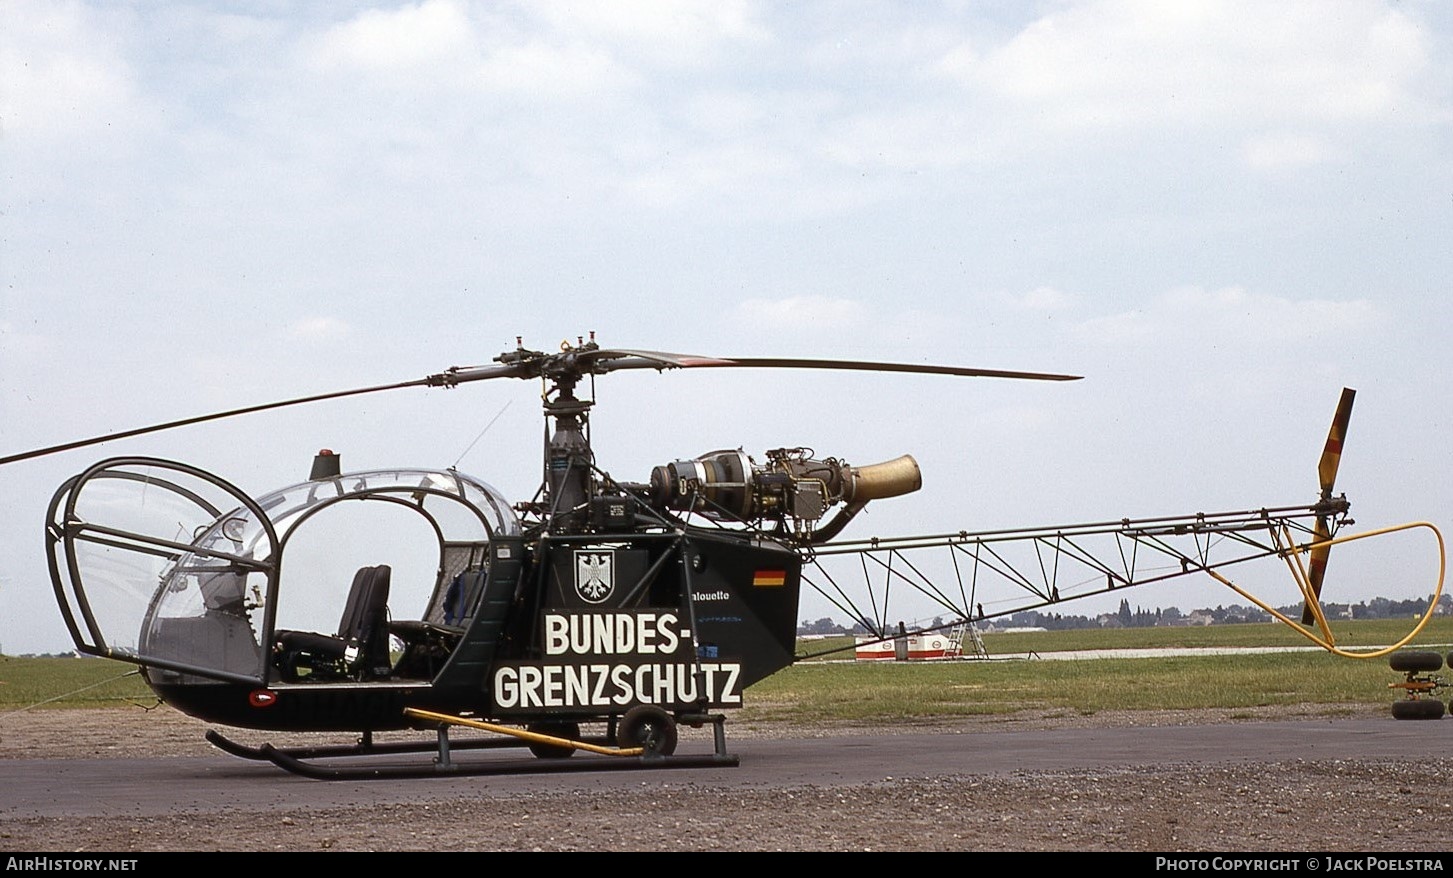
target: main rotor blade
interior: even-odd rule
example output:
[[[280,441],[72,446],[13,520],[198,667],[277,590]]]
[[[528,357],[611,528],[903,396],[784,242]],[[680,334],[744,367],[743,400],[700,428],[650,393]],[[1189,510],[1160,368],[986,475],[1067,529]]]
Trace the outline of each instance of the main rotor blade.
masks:
[[[652,369],[718,367],[800,368],[895,372],[1058,381],[1079,380],[1081,376],[915,364],[792,358],[721,358],[687,354],[629,349],[602,349],[592,345],[551,354],[521,349],[503,354],[491,365],[456,367],[420,379],[321,394],[239,408],[111,433],[1,457],[0,465],[178,427],[289,406],[401,388],[421,386],[452,387],[464,382],[505,377],[523,378],[580,376],[590,373],[602,373],[623,369]]]
[[[1321,499],[1325,501],[1331,499],[1342,450],[1345,440],[1355,393],[1352,388],[1344,388],[1339,401],[1318,466]],[[1330,553],[1330,545],[1314,546],[1309,556],[1308,578],[1313,595],[1319,602]],[[1316,520],[1314,530],[1314,541],[1321,544],[1330,538],[1331,529],[1328,515],[1321,515]],[[1303,608],[1302,621],[1303,625],[1310,625],[1316,620],[1310,603]]]
[[[503,364],[472,367],[456,367],[435,378],[434,384],[452,384],[497,377],[537,377],[541,375],[577,370],[581,373],[602,373],[626,369],[719,368],[798,368],[890,372],[1059,381],[1081,380],[1082,376],[1047,373],[902,363],[796,358],[718,357],[661,351],[615,348],[570,350],[555,355],[528,351],[512,356]]]
[[[334,392],[256,405],[171,421],[144,427],[114,432],[94,437],[51,446],[0,458],[1,465],[124,438],[215,420],[289,406],[401,388],[434,384],[436,379],[432,376],[428,378]]]
[[[918,364],[795,358],[758,358],[754,357],[698,358],[682,357],[682,365],[686,367],[740,367],[824,369],[939,374],[978,377],[995,377],[1019,379],[1062,381],[1080,380],[1083,376],[1046,373]]]

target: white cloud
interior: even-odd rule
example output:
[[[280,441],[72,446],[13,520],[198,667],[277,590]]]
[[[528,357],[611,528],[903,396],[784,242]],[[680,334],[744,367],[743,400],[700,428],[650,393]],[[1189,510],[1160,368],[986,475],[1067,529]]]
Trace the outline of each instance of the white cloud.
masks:
[[[91,136],[105,130],[130,128],[141,120],[135,73],[123,50],[129,22],[120,13],[110,20],[78,3],[42,3],[14,2],[0,5],[0,113],[6,141],[53,143]]]
[[[308,60],[313,69],[336,76],[361,76],[363,91],[409,95],[432,105],[431,96],[446,95],[455,101],[467,92],[483,98],[519,96],[554,99],[600,94],[633,82],[635,75],[617,61],[611,46],[572,38],[554,29],[534,27],[530,17],[539,10],[487,7],[479,14],[455,0],[427,0],[421,4],[386,10],[367,10],[331,28],[314,41]]]
[[[770,40],[770,33],[756,17],[756,4],[740,0],[700,3],[689,0],[625,0],[609,3],[580,3],[569,0],[529,3],[524,7],[543,17],[558,34],[585,41],[609,43],[644,63],[677,66],[695,66],[720,60],[721,53],[741,44],[761,43]]]
[[[469,53],[473,47],[473,27],[463,7],[452,0],[427,0],[420,4],[389,10],[371,9],[362,11],[354,18],[330,29],[318,42],[312,58],[319,66],[395,71],[435,66],[443,61]]]
[[[470,76],[470,84],[478,91],[531,95],[555,99],[604,95],[625,89],[637,81],[636,73],[618,63],[610,52],[584,44],[560,45],[537,41],[522,44],[495,47]]]
[[[15,359],[29,362],[52,355],[57,348],[53,337],[42,334],[25,331],[12,321],[0,320],[0,356],[8,360]]]
[[[738,320],[746,324],[791,331],[805,331],[818,332],[851,328],[864,325],[872,316],[860,302],[819,296],[798,296],[778,299],[747,299],[737,307]]]
[[[288,338],[301,341],[332,341],[348,337],[352,332],[352,327],[346,322],[333,317],[323,316],[316,316],[295,321],[288,325],[285,332]]]
[[[1265,134],[1251,136],[1242,144],[1242,157],[1245,164],[1254,170],[1263,171],[1292,170],[1322,163],[1334,157],[1334,152],[1324,138],[1291,133],[1270,132]]]
[[[699,4],[654,2],[591,4],[545,2],[472,6],[453,0],[427,0],[398,8],[365,10],[321,35],[310,54],[313,66],[320,70],[388,77],[394,89],[427,84],[431,89],[458,88],[490,94],[523,94],[549,98],[598,96],[641,84],[643,67],[695,67],[720,61],[724,50],[740,41],[762,41],[766,33],[752,20],[750,5],[738,3]]]
[[[1419,92],[1430,69],[1428,39],[1418,23],[1404,13],[1371,0],[1277,3],[1273,8],[1257,2],[1160,2],[1156,0],[1108,0],[1063,6],[1033,22],[1005,43],[978,53],[963,45],[945,52],[937,69],[962,85],[1019,106],[1037,126],[1052,129],[1114,130],[1123,127],[1211,126],[1256,127],[1290,119],[1319,124],[1416,119],[1429,105]]]
[[[1074,305],[1074,298],[1068,294],[1055,288],[1047,286],[1040,286],[1029,291],[1020,296],[1010,299],[1014,304],[1026,310],[1038,312],[1061,311]]]
[[[1216,347],[1250,343],[1257,344],[1321,340],[1376,326],[1383,316],[1369,300],[1336,301],[1323,299],[1296,300],[1277,296],[1253,294],[1238,286],[1209,290],[1197,287],[1184,287],[1164,293],[1145,306],[1078,323],[1076,333],[1087,340],[1110,345],[1152,340],[1170,345],[1188,338],[1205,339]]]

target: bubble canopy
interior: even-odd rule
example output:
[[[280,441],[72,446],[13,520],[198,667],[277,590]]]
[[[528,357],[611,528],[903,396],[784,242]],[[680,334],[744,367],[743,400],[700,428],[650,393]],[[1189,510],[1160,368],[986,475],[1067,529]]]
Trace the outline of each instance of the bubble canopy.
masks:
[[[402,468],[344,473],[298,483],[252,498],[217,476],[185,464],[152,458],[116,458],[101,462],[64,484],[52,500],[46,532],[52,579],[68,626],[80,651],[215,680],[267,682],[267,654],[281,606],[305,606],[305,593],[325,581],[307,572],[301,558],[310,554],[347,564],[349,557],[327,522],[348,521],[349,538],[376,549],[409,533],[409,551],[422,556],[428,579],[414,604],[390,608],[396,616],[434,622],[444,619],[444,594],[449,583],[464,570],[483,568],[492,539],[518,536],[522,526],[506,498],[491,485],[458,471]],[[353,509],[387,512],[383,520],[360,526]],[[284,556],[288,558],[289,582],[281,583]],[[329,579],[346,583],[352,567]],[[319,601],[336,613],[337,602]]]

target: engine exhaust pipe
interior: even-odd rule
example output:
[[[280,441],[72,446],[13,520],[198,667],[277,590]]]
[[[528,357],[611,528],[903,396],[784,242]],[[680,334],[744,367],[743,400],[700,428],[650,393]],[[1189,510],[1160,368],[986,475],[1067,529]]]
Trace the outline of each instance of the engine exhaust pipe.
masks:
[[[892,460],[863,467],[844,467],[844,499],[847,503],[831,520],[811,534],[809,542],[813,544],[825,543],[838,535],[843,529],[871,500],[899,496],[918,490],[922,487],[921,471],[915,459],[908,454]]]
[[[899,496],[919,490],[922,486],[922,473],[916,461],[911,455],[906,454],[892,460],[862,467],[848,467],[844,498],[849,504],[864,504],[871,500]]]

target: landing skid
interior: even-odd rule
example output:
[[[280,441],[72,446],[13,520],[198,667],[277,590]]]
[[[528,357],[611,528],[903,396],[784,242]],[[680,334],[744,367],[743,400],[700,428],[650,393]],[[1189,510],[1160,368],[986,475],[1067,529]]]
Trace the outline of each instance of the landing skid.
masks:
[[[318,780],[400,779],[579,772],[680,768],[735,767],[739,761],[735,756],[721,756],[646,755],[614,758],[588,757],[567,760],[553,759],[536,759],[525,761],[467,763],[451,762],[446,764],[436,760],[432,764],[326,767],[296,758],[265,743],[260,749],[266,759],[291,773]]]
[[[711,754],[688,755],[666,754],[641,747],[625,748],[589,740],[572,740],[430,712],[410,711],[415,716],[438,723],[436,744],[422,741],[373,743],[369,737],[354,745],[282,748],[266,743],[253,747],[236,742],[211,729],[205,735],[209,743],[231,755],[250,760],[267,761],[295,775],[321,780],[401,779],[653,769],[738,767],[739,757],[725,752],[723,716],[694,716],[695,724],[713,723],[715,748]],[[452,756],[455,752],[525,747],[532,742],[561,748],[554,756],[530,759],[457,762]],[[503,733],[503,737],[450,741],[449,728],[456,724]],[[431,762],[381,762],[382,757],[434,753]],[[352,764],[323,765],[314,760],[357,760]],[[566,758],[577,750],[586,752],[576,758]]]
[[[364,757],[435,752],[437,745],[422,741],[372,743],[367,741],[352,745],[334,745],[310,747],[278,748],[270,744],[251,746],[234,741],[214,730],[208,730],[205,735],[207,741],[222,751],[240,758],[263,761],[274,761],[271,754],[282,753],[295,760],[325,758]],[[465,741],[454,741],[449,745],[452,750],[468,750],[514,748],[525,746],[524,742],[511,739],[472,739]]]

